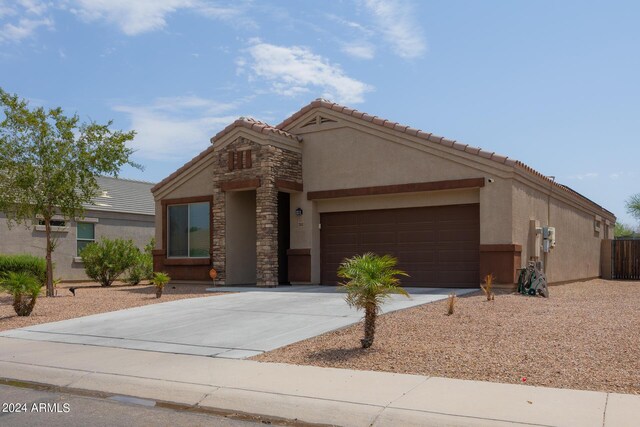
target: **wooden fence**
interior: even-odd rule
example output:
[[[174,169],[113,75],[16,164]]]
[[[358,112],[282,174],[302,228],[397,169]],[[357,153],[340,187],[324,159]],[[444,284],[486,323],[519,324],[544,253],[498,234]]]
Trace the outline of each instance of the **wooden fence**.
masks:
[[[640,240],[625,240],[622,239],[610,241],[610,251],[607,251],[610,255],[610,267],[605,265],[609,263],[603,262],[603,267],[610,268],[610,276],[612,279],[633,280],[640,280]],[[608,271],[603,271],[603,277],[607,276]]]

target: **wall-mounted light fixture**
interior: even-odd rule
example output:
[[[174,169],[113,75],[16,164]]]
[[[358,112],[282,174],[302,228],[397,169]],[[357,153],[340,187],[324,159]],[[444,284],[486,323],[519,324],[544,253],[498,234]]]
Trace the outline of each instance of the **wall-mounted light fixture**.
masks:
[[[296,216],[300,217],[301,216],[303,215],[303,210],[301,208],[297,208],[295,211]]]

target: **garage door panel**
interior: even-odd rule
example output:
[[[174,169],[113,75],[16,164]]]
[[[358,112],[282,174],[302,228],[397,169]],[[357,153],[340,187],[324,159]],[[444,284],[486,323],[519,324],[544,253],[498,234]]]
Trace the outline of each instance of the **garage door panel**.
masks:
[[[420,264],[421,263],[435,263],[437,260],[437,254],[435,250],[427,251],[408,251],[400,250],[396,252],[395,256],[404,263]]]
[[[356,244],[357,244],[358,240],[358,233],[339,233],[331,232],[333,233],[326,235],[327,243],[330,245]]]
[[[398,243],[403,243],[418,242],[421,243],[432,242],[436,240],[437,236],[436,230],[409,230],[397,230],[398,239]]]
[[[433,207],[393,209],[321,214],[321,273],[323,284],[333,284],[337,283],[336,270],[343,259],[366,252],[373,252],[380,255],[389,254],[398,257],[400,269],[407,271],[412,277],[401,279],[404,286],[427,286],[478,287],[479,270],[479,204]]]
[[[373,232],[363,233],[360,234],[360,243],[364,245],[371,244],[378,244],[376,245],[385,244],[395,244],[397,239],[396,233],[392,231],[388,231],[384,232],[382,231]]]

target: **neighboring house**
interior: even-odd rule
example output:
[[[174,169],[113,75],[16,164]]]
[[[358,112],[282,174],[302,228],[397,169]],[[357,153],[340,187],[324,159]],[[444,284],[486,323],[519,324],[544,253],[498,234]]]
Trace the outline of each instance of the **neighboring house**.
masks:
[[[493,273],[499,283],[514,284],[517,270],[536,254],[541,241],[535,226],[555,226],[557,245],[547,254],[539,252],[551,283],[600,276],[600,241],[612,237],[615,215],[578,193],[518,161],[322,100],[315,100],[275,127],[249,118],[238,119],[211,139],[211,146],[153,188],[156,211],[155,269],[166,271],[176,280],[209,280],[208,271],[213,266],[218,272],[217,284],[253,284],[272,287],[281,283],[337,284],[336,269],[343,258],[367,251],[398,256],[400,267],[411,275],[401,281],[408,286],[477,287],[486,274]]]
[[[150,191],[153,183],[106,177],[99,177],[97,181],[100,187],[100,192],[90,205],[85,206],[84,218],[66,221],[61,217],[55,217],[52,223],[53,236],[57,240],[53,256],[55,278],[60,278],[66,281],[87,279],[82,261],[78,254],[84,246],[103,237],[114,238],[132,239],[138,247],[142,248],[154,237],[154,202]],[[28,253],[45,257],[46,237],[42,221],[36,217],[28,228],[22,225],[13,225],[9,230],[6,217],[0,213],[0,253],[7,254]]]

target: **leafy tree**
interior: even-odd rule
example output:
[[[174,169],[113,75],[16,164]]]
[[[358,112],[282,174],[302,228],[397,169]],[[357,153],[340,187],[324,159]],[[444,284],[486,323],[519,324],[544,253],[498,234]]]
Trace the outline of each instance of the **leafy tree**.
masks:
[[[629,214],[630,214],[634,217],[639,221],[640,221],[640,193],[634,195],[632,195],[626,203],[626,207]]]
[[[98,242],[90,243],[80,252],[87,276],[101,283],[102,286],[109,286],[137,262],[140,251],[134,244],[132,240],[114,239],[103,238]]]
[[[616,222],[614,228],[614,237],[617,238],[628,238],[636,236],[634,230],[630,227],[622,223],[618,222]]]
[[[343,261],[338,270],[338,276],[348,280],[341,284],[347,292],[346,301],[350,307],[365,310],[364,337],[361,341],[362,348],[369,348],[373,343],[374,339],[376,318],[385,300],[392,294],[401,294],[409,297],[408,293],[400,286],[400,280],[397,276],[408,276],[405,272],[396,269],[397,259],[389,255],[380,256],[372,253],[366,253],[362,255],[357,255]]]
[[[111,130],[112,121],[104,125],[93,122],[80,124],[78,115],[66,116],[60,107],[49,109],[41,107],[30,108],[27,101],[6,92],[0,88],[0,106],[4,111],[5,118],[0,124],[0,211],[6,214],[9,226],[13,223],[22,224],[28,227],[36,217],[42,218],[46,232],[47,296],[54,296],[52,253],[55,248],[55,240],[52,236],[51,221],[54,215],[62,215],[66,220],[83,216],[83,204],[89,204],[99,189],[96,178],[101,175],[117,175],[123,165],[129,165],[142,169],[130,160],[133,150],[127,147],[126,143],[134,138],[135,133]]]

